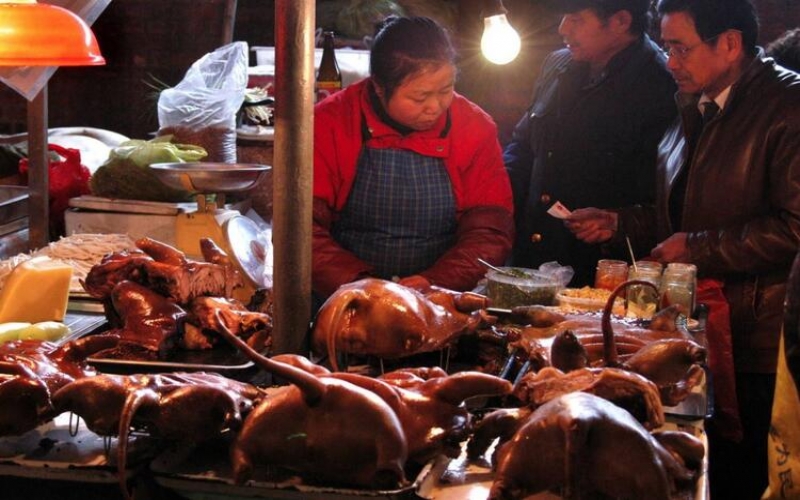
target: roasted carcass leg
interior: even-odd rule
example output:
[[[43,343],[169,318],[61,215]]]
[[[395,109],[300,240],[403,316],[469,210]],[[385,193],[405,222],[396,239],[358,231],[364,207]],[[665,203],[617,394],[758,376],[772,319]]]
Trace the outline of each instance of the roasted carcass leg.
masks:
[[[102,436],[119,436],[117,459],[120,475],[120,483],[124,496],[129,499],[125,477],[128,437],[132,428],[144,430],[156,437],[184,442],[197,443],[216,437],[225,429],[239,429],[242,419],[264,395],[260,390],[249,384],[235,381],[213,373],[197,372],[127,376],[107,374],[81,379],[68,384],[55,393],[52,399],[56,413],[71,411],[83,418],[90,430]]]

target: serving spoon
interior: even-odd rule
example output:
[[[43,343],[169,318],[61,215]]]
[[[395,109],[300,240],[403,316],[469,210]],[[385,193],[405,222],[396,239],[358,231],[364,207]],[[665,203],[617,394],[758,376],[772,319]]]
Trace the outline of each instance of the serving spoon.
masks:
[[[497,267],[493,265],[481,258],[477,258],[477,261],[481,264],[488,268],[497,272],[503,275],[511,277],[515,277],[513,274],[507,271]]]

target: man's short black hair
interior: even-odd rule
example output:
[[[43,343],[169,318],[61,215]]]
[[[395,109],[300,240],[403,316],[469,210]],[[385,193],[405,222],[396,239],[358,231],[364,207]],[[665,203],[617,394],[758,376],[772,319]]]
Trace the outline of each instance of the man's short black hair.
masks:
[[[728,30],[735,30],[741,32],[744,51],[750,56],[755,56],[757,52],[757,42],[759,29],[756,9],[750,0],[659,0],[657,7],[657,11],[660,16],[676,12],[686,12],[694,21],[696,30],[701,39],[708,40]]]
[[[631,15],[632,19],[630,31],[635,34],[642,34],[649,28],[650,16],[650,0],[549,0],[547,3],[552,9],[559,12],[570,13],[585,9],[591,9],[602,19],[607,19],[617,12],[624,10],[628,11]]]

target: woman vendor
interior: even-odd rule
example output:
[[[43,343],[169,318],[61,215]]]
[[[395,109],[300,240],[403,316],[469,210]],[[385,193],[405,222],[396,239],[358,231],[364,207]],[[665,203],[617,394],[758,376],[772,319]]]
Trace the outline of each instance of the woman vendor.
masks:
[[[326,98],[315,106],[315,131],[312,277],[314,293],[326,298],[341,285],[368,276],[397,280],[402,284],[423,289],[430,284],[457,290],[473,289],[486,271],[476,259],[480,258],[501,266],[509,254],[513,238],[512,196],[493,120],[481,109],[454,91],[456,78],[455,51],[444,29],[428,18],[388,17],[375,37],[370,56],[370,77]]]

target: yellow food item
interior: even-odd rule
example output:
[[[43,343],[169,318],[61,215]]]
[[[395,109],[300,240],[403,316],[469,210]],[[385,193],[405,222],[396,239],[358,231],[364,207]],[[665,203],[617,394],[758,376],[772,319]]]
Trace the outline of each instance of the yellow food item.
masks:
[[[69,326],[61,322],[55,321],[44,321],[30,325],[19,333],[19,340],[27,340],[31,339],[36,340],[50,341],[50,342],[59,340],[71,332]]]
[[[65,317],[72,273],[72,266],[42,256],[32,258],[14,267],[0,293],[0,323],[9,322],[26,322],[35,323],[45,321],[62,321]]]
[[[21,333],[31,326],[33,325],[28,322],[11,322],[0,324],[0,344],[12,341],[18,340]]]

